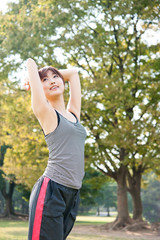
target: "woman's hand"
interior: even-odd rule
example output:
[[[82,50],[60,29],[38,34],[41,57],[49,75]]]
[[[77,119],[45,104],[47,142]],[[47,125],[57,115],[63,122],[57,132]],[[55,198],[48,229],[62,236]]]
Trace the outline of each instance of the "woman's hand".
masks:
[[[31,87],[30,86],[29,77],[27,75],[24,80],[24,89],[28,91],[29,91]]]
[[[73,69],[67,69],[59,70],[62,75],[63,76],[65,81],[70,81],[73,77],[74,79],[76,74],[78,77],[78,72],[76,68],[71,68]]]
[[[36,63],[32,58],[28,58],[26,63],[27,69],[34,67],[38,68],[37,67]]]
[[[31,58],[28,58],[26,63],[28,74],[24,80],[24,89],[28,91],[29,89],[30,91],[31,85],[30,87],[29,74],[32,73],[33,70],[34,72],[36,68],[37,71],[37,66],[35,61]]]

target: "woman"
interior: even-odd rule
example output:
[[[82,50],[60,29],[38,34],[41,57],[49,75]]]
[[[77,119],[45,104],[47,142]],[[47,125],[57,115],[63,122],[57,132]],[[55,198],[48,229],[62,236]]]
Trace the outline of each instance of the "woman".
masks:
[[[84,174],[84,145],[86,134],[84,127],[80,123],[81,95],[81,90],[79,78],[77,71],[75,69],[58,70],[52,67],[44,67],[38,71],[35,61],[30,58],[27,61],[28,80],[25,84],[30,89],[31,87],[31,95],[32,109],[42,128],[49,151],[49,157],[47,166],[43,174],[34,185],[31,193],[29,205],[29,229],[28,240],[65,240],[72,228],[76,217],[79,203],[79,192]],[[69,101],[66,109],[63,95],[64,91],[64,85],[65,81],[69,81],[70,93]]]

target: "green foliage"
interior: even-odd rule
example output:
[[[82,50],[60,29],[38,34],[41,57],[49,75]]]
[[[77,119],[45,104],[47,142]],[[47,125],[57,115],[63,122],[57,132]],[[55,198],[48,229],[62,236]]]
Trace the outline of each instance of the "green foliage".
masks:
[[[47,162],[48,152],[42,131],[31,109],[30,100],[30,95],[23,91],[12,89],[12,91],[8,97],[5,107],[6,115],[6,119],[3,128],[7,135],[3,136],[3,141],[13,146],[7,150],[5,157],[5,161],[3,166],[3,170],[8,174],[14,174],[16,177],[16,181],[18,184],[21,183],[31,188],[33,184],[40,176],[43,172],[44,166]]]
[[[29,202],[30,192],[28,189],[25,188],[27,187],[21,184],[20,184],[16,186],[16,191],[19,192],[20,197],[18,198],[21,198],[27,202]]]
[[[28,209],[29,205],[28,203],[29,201],[30,191],[26,190],[25,186],[21,185],[17,185],[15,188],[13,195],[13,201],[14,211],[17,213],[22,213],[28,215]]]
[[[117,188],[115,183],[109,183],[109,178],[104,178],[103,174],[99,172],[92,168],[87,168],[82,187],[81,192],[81,203],[80,208],[81,210],[86,207],[98,207],[102,206],[108,209],[108,212],[110,207],[117,207],[117,196],[116,198],[117,192]]]
[[[90,206],[91,208],[92,204],[94,206],[97,204],[96,197],[101,195],[100,190],[102,186],[104,183],[104,179],[103,175],[99,173],[99,172],[94,169],[90,168],[88,168],[85,175],[83,182],[83,184],[81,190],[81,206]]]

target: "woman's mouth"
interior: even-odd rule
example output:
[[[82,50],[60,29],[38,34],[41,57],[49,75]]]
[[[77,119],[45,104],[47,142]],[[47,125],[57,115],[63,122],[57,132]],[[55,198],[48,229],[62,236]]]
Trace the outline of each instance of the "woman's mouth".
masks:
[[[55,90],[59,88],[59,86],[55,85],[51,87],[50,90]]]

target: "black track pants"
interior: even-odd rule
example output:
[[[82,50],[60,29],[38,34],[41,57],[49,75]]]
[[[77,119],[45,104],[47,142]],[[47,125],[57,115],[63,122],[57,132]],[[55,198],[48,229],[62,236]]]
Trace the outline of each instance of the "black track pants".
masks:
[[[42,176],[38,180],[35,184],[32,190],[30,198],[29,207],[29,227],[28,240],[65,240],[72,228],[74,224],[76,217],[78,209],[79,201],[79,195],[80,191],[75,189],[69,188],[57,183],[46,177]]]

